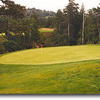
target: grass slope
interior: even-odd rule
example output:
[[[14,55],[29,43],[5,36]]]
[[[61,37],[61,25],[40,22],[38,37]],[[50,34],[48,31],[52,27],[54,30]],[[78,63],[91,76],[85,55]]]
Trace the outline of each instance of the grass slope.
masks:
[[[94,61],[77,62],[71,63],[61,64],[43,65],[0,65],[0,94],[100,94],[100,60],[96,60]]]
[[[30,65],[30,64],[32,65],[37,64],[35,65],[40,64],[53,64],[57,63],[72,62],[87,60],[91,60],[100,59],[100,45],[85,45],[83,46],[74,46],[56,47],[46,48],[34,49],[28,50],[17,52],[7,54],[0,57],[0,63],[3,64],[26,64]]]

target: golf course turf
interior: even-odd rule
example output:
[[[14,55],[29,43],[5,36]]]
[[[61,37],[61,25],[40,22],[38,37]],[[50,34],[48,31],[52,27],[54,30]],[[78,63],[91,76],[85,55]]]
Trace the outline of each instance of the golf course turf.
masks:
[[[10,53],[3,55],[0,56],[0,94],[100,94],[100,45],[85,45],[81,46],[75,46],[55,47],[47,48],[33,49],[27,50]]]

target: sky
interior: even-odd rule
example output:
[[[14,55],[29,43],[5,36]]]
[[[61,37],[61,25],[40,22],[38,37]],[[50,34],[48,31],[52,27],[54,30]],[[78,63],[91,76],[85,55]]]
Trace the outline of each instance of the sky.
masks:
[[[25,6],[28,8],[34,8],[34,7],[38,9],[44,10],[55,11],[55,12],[59,9],[64,9],[66,5],[67,5],[69,0],[13,0],[17,3]],[[84,3],[85,7],[86,11],[87,10],[94,7],[100,6],[100,4],[99,6],[100,0],[75,0],[76,3],[79,3],[80,7],[82,5],[82,1]]]

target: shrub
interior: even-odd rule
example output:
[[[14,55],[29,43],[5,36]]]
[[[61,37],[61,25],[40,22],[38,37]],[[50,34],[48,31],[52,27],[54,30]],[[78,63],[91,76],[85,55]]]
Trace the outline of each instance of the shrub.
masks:
[[[3,45],[1,43],[0,46],[0,54],[2,54],[6,52],[7,52]]]
[[[17,43],[15,41],[9,40],[11,41],[4,42],[3,44],[5,48],[8,52],[11,52],[21,50],[21,46]]]

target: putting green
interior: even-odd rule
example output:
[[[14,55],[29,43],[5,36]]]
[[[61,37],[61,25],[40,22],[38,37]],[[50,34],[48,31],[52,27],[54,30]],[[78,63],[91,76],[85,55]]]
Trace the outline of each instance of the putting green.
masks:
[[[86,45],[82,46],[73,46],[57,47],[45,48],[33,49],[27,50],[16,52],[11,53],[4,55],[0,57],[0,63],[3,64],[30,64],[28,65],[33,64],[31,65],[40,64],[51,64],[58,63],[73,62],[87,60],[91,60],[100,59],[100,45]]]

